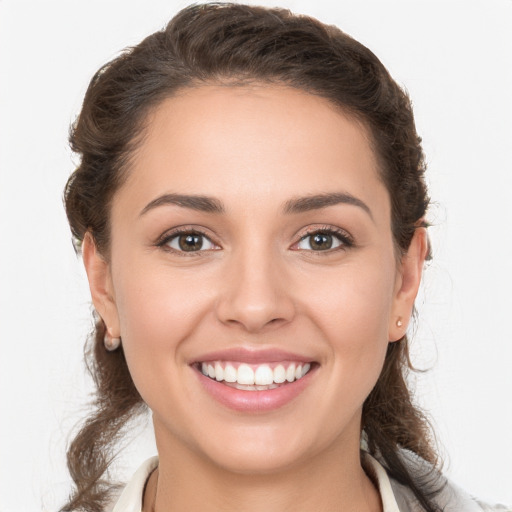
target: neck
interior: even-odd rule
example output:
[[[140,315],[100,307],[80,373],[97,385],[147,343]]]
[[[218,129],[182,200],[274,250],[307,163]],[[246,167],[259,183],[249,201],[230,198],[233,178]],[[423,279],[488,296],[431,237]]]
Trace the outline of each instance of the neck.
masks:
[[[288,511],[301,512],[312,511],[346,512],[355,510],[367,512],[381,512],[382,506],[378,492],[362,468],[360,461],[359,447],[349,451],[345,450],[341,453],[338,447],[332,446],[303,464],[266,474],[241,474],[226,470],[203,459],[179,445],[172,447],[172,456],[166,456],[166,450],[159,446],[160,460],[159,468],[151,476],[145,489],[143,512],[173,512],[185,510],[207,512],[238,512],[242,510],[246,512],[279,512]]]

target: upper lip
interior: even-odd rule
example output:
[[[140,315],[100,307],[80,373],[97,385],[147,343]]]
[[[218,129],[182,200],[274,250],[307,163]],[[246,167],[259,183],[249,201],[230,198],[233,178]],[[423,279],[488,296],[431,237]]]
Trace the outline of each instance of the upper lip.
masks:
[[[315,361],[310,357],[278,349],[255,349],[251,350],[243,347],[234,347],[228,349],[209,352],[195,358],[191,363],[192,364],[203,362],[216,361],[232,361],[243,362],[251,364],[279,362],[284,361],[293,361],[306,363]]]

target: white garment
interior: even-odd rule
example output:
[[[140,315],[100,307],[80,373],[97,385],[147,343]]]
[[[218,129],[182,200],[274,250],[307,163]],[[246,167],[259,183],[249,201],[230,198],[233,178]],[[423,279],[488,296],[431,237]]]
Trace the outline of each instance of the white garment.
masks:
[[[365,471],[371,475],[377,484],[383,506],[383,512],[423,512],[412,492],[407,488],[390,478],[382,465],[368,453],[364,453],[363,464]],[[142,464],[125,487],[111,512],[141,512],[144,487],[149,476],[158,465],[158,457],[154,456]],[[499,505],[492,507],[474,499],[453,484],[448,483],[434,501],[446,512],[512,512],[512,508]]]

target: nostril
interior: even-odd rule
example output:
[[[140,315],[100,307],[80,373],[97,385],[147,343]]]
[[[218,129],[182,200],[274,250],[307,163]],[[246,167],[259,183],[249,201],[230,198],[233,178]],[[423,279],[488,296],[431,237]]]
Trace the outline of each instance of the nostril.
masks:
[[[218,299],[216,305],[216,316],[225,325],[233,326],[237,325],[249,332],[259,332],[271,326],[276,327],[287,323],[292,320],[295,315],[294,302],[285,287],[280,285],[281,281],[272,277],[269,273],[261,276],[261,271],[256,272],[252,266],[250,273],[244,279],[228,280],[219,291]]]

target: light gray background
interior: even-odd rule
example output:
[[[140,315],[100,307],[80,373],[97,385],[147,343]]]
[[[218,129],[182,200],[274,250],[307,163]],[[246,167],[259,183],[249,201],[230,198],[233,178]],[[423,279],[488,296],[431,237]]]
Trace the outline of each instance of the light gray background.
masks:
[[[405,85],[413,98],[419,132],[423,137],[429,165],[428,180],[435,205],[431,212],[434,261],[428,267],[419,303],[419,327],[414,339],[415,363],[433,369],[417,379],[419,401],[433,416],[448,474],[458,483],[480,497],[512,504],[512,336],[511,332],[512,234],[512,4],[511,0],[449,1],[287,1],[279,4],[339,26],[375,51],[397,80]],[[55,510],[70,487],[63,454],[70,430],[85,410],[90,387],[81,362],[83,340],[90,327],[88,291],[83,270],[73,252],[61,200],[62,188],[74,164],[66,143],[68,126],[78,112],[88,81],[96,69],[122,49],[162,26],[185,3],[171,0],[77,1],[0,0],[0,415],[0,512]],[[150,434],[142,426],[119,466],[121,476],[128,476],[146,456],[154,453]]]

